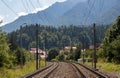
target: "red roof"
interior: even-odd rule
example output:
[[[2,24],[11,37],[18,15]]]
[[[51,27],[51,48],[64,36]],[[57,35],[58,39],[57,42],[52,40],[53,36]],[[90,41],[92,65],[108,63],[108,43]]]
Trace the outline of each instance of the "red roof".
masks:
[[[90,50],[94,49],[94,45],[90,45],[89,48]],[[96,45],[96,49],[98,49],[99,45]]]
[[[30,48],[30,53],[34,53],[35,55],[36,51],[36,48]],[[38,49],[38,54],[44,55],[43,51],[40,49]]]

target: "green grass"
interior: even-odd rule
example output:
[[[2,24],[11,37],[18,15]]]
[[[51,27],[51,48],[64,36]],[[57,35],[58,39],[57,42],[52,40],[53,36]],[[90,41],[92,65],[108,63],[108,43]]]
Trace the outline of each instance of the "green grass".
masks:
[[[120,64],[109,63],[103,62],[98,62],[97,64],[97,68],[103,70],[101,71],[105,71],[108,72],[106,71],[113,72],[120,72]],[[92,63],[88,62],[90,63],[84,63],[87,65],[92,66]]]
[[[112,71],[116,72],[120,72],[120,64],[108,63],[97,63],[98,68],[99,67],[104,71],[109,71],[114,72]]]
[[[25,75],[25,74],[35,71],[36,70],[35,66],[36,68],[36,64],[35,63],[37,62],[33,61],[31,62],[29,62],[24,65],[23,69],[20,68],[20,66],[17,66],[11,69],[4,68],[0,68],[0,78],[18,78]],[[44,61],[41,61],[41,67],[45,65]]]

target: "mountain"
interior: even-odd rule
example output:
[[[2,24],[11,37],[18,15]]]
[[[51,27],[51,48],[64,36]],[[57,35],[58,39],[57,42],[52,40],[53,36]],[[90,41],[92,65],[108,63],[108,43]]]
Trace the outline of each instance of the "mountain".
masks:
[[[88,3],[89,2],[82,2],[81,4],[81,2],[74,6],[72,9],[68,11],[63,15],[55,21],[54,21],[56,25],[72,25],[70,24],[79,25],[89,25],[94,23],[101,24],[111,24],[117,17],[118,16],[120,15],[120,4],[119,6],[120,0],[108,0],[110,1],[104,0],[95,0],[95,2],[95,3],[93,2],[94,0],[90,0],[92,1]],[[95,4],[93,5],[92,5],[93,3]],[[101,3],[102,2],[104,3]]]
[[[12,22],[2,27],[3,30],[7,32],[10,32],[19,28],[20,28],[20,25],[24,24],[22,23],[32,24],[36,24],[36,23],[40,24],[49,25],[53,25],[57,27],[57,26],[64,25],[72,25],[70,24],[79,25],[88,25],[93,23],[102,24],[111,24],[117,17],[118,16],[120,15],[120,4],[119,6],[120,0],[95,0],[95,3],[94,0],[68,0],[64,2],[57,2],[53,4],[53,5],[42,11],[40,11],[37,13],[31,14],[27,14],[29,15],[19,17],[19,18]]]
[[[120,4],[119,6],[120,1],[120,0],[119,1],[119,2],[118,2],[113,6],[109,9],[111,10],[106,11],[108,12],[103,13],[99,19],[102,19],[97,22],[104,24],[110,24],[112,22],[113,23],[120,14]]]
[[[67,0],[69,1],[61,2],[57,2],[48,8],[42,11],[40,11],[37,13],[31,14],[27,14],[29,15],[19,17],[19,18],[12,22],[2,27],[3,30],[7,32],[10,32],[19,28],[20,28],[20,24],[21,25],[24,23],[30,24],[34,24],[39,23],[37,24],[42,24],[47,25],[45,24],[49,25],[50,23],[51,22],[57,18],[58,18],[64,14],[65,12],[69,10],[78,3],[79,3],[80,0],[72,1],[74,0]]]

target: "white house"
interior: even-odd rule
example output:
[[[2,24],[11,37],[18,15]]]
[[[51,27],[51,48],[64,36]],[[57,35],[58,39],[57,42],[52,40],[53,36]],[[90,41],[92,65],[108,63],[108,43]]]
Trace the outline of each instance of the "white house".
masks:
[[[38,53],[41,58],[44,59],[46,56],[46,52],[41,50],[42,49],[38,49]],[[30,48],[30,53],[35,54],[36,54],[36,48]]]

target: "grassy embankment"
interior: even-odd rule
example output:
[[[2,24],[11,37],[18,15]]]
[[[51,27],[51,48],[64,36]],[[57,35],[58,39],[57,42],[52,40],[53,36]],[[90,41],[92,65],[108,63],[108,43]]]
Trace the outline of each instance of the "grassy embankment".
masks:
[[[120,72],[120,64],[109,63],[100,61],[98,61],[97,64],[97,69],[99,69],[106,72]],[[92,63],[90,62],[84,64],[91,66],[92,66]]]
[[[11,69],[4,68],[0,68],[0,78],[18,78],[28,73],[32,72],[36,70],[36,64],[34,63],[36,63],[34,60],[33,62],[29,62],[24,65],[22,70],[20,67],[21,66],[17,66]],[[45,65],[44,61],[41,61],[41,67]]]

